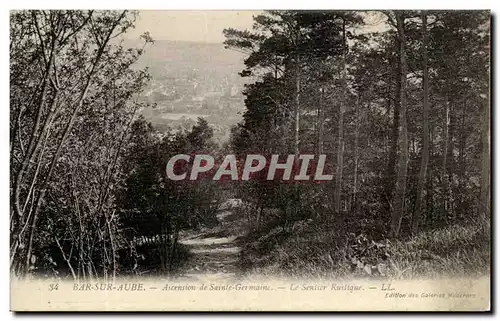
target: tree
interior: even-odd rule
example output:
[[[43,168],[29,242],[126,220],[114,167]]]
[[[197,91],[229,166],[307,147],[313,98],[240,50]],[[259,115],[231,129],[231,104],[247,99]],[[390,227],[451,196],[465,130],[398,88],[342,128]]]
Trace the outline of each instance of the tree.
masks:
[[[402,12],[395,12],[396,26],[398,33],[400,46],[399,53],[401,64],[401,89],[400,96],[401,112],[400,116],[401,136],[401,145],[400,149],[401,153],[399,160],[397,177],[395,189],[395,196],[391,221],[391,231],[390,233],[392,237],[398,237],[400,230],[402,217],[404,216],[405,210],[406,182],[408,159],[408,140],[407,117],[407,91],[406,93],[407,77],[406,45],[405,28],[405,14]]]
[[[427,169],[429,158],[429,103],[428,98],[429,94],[428,83],[428,75],[427,48],[428,44],[427,23],[427,14],[425,11],[421,13],[422,19],[422,30],[423,38],[422,42],[423,70],[423,136],[422,159],[419,176],[414,217],[412,224],[412,233],[417,234],[421,218],[423,192],[426,179]]]
[[[64,220],[52,206],[59,207],[64,216],[75,198],[75,206],[79,207],[76,194],[64,195],[59,194],[74,177],[73,184],[79,183],[76,173],[78,167],[84,164],[98,171],[103,179],[97,189],[98,195],[85,194],[81,185],[73,185],[70,191],[82,190],[83,202],[91,202],[86,209],[106,215],[104,208],[109,198],[108,188],[113,171],[116,158],[126,125],[136,107],[129,103],[131,97],[141,89],[148,76],[142,71],[129,69],[130,65],[136,61],[143,48],[126,50],[119,45],[111,45],[110,40],[119,36],[133,25],[135,13],[109,11],[105,12],[83,11],[20,11],[12,13],[11,66],[11,107],[15,116],[11,119],[16,134],[11,137],[11,268],[21,274],[30,271],[34,259],[44,255],[40,248],[49,246],[43,236],[48,236],[57,246],[74,276],[79,273],[70,265],[71,259],[65,252],[68,234],[58,235],[50,233],[55,225],[61,224]],[[97,155],[74,153],[75,149],[88,147],[97,141],[107,143],[111,142],[108,155],[96,151],[99,156],[89,163],[85,156],[95,157]],[[110,136],[98,137],[97,133],[106,126],[105,132]],[[23,99],[28,91],[33,99],[27,101]],[[89,125],[96,126],[94,133],[87,131]],[[106,238],[112,238],[112,228],[108,229]],[[125,119],[125,123],[115,119]],[[89,220],[89,225],[96,222]]]

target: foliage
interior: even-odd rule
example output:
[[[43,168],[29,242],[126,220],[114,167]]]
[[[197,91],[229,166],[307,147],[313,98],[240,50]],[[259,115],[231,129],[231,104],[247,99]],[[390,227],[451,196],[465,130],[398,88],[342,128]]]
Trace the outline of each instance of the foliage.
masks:
[[[457,225],[466,230],[478,216],[485,225],[489,219],[489,114],[488,88],[489,74],[489,18],[486,12],[468,11],[320,12],[268,11],[254,18],[255,23],[252,31],[225,30],[226,46],[247,53],[246,67],[241,76],[254,76],[255,81],[246,87],[246,109],[243,121],[233,128],[230,146],[235,152],[243,154],[251,152],[288,154],[292,152],[326,154],[329,167],[336,168],[335,183],[293,186],[255,181],[239,185],[239,195],[253,207],[255,224],[247,237],[255,251],[244,259],[249,261],[270,260],[266,263],[284,271],[303,264],[315,266],[314,259],[322,260],[321,266],[335,268],[349,238],[336,231],[348,231],[359,237],[377,241],[402,239],[412,235],[423,238],[429,230],[447,231]],[[315,231],[299,237],[290,232],[304,219],[315,227]],[[368,21],[378,20],[381,26],[377,32],[367,31]],[[273,237],[277,243],[274,252],[268,256],[267,245]],[[321,240],[328,235],[332,237],[327,254]],[[422,247],[432,247],[430,240]],[[423,16],[427,21],[424,29]],[[424,143],[425,134],[429,139]]]
[[[205,192],[207,186],[178,186],[165,179],[165,165],[169,157],[178,152],[190,153],[213,148],[211,128],[203,120],[188,133],[159,133],[137,113],[147,105],[138,99],[150,78],[146,70],[133,67],[148,44],[154,41],[148,33],[141,36],[142,44],[139,48],[126,48],[120,39],[133,25],[137,13],[124,11],[16,11],[11,14],[10,72],[11,86],[11,135],[10,139],[11,171],[11,270],[19,274],[32,273],[82,279],[98,277],[106,278],[152,268],[158,272],[169,273],[177,262],[185,258],[185,250],[177,242],[179,229],[212,221],[216,188]]]

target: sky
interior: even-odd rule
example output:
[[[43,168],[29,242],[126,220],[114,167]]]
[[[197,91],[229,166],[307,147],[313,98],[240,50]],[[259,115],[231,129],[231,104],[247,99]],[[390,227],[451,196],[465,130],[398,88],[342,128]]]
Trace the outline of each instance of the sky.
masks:
[[[154,40],[186,41],[204,43],[222,43],[225,39],[223,35],[223,29],[231,27],[239,30],[252,29],[253,21],[253,16],[262,13],[262,11],[227,10],[223,11],[209,10],[198,11],[182,10],[171,10],[167,11],[157,10],[141,10],[137,18],[135,29],[128,31],[125,37],[131,39],[138,39],[141,34],[148,31]],[[381,31],[388,27],[383,25],[383,15],[379,14],[364,15],[365,23],[362,31],[366,32]]]
[[[171,11],[146,10],[140,12],[136,22],[136,26],[134,30],[130,30],[127,34],[127,38],[136,39],[147,30],[154,40],[160,40],[184,41],[214,43],[222,43],[224,40],[223,29],[230,27],[237,29],[251,29],[253,22],[252,16],[261,13],[258,11],[233,11],[229,10],[225,11],[181,11],[183,10]]]

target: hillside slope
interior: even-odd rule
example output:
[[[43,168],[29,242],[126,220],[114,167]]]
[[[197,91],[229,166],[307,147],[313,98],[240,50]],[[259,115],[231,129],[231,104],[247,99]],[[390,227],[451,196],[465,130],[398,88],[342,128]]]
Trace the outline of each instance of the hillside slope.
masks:
[[[198,117],[203,117],[213,126],[215,138],[220,142],[228,139],[230,127],[239,121],[244,107],[244,98],[242,91],[247,80],[238,74],[244,67],[242,54],[225,48],[222,44],[185,42],[159,40],[147,47],[137,64],[138,68],[148,67],[153,79],[144,92],[144,99],[151,103],[155,103],[157,107],[144,109],[141,113],[159,129],[174,128],[189,128],[194,125]],[[125,40],[125,45],[132,47],[140,46],[140,41]]]

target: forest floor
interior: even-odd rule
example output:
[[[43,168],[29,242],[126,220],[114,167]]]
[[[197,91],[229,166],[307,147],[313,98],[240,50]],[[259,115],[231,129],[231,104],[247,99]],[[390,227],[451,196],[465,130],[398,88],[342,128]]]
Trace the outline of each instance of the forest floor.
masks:
[[[239,257],[241,249],[237,242],[237,238],[241,236],[244,231],[241,225],[241,221],[236,216],[234,210],[238,205],[238,200],[228,200],[228,204],[221,209],[217,215],[219,223],[217,226],[209,228],[203,228],[197,231],[188,231],[181,236],[179,243],[187,247],[190,254],[189,259],[183,264],[182,271],[179,277],[194,280],[229,280],[237,278],[240,274],[239,261]]]
[[[484,232],[484,227],[477,224],[456,224],[452,226],[423,231],[414,236],[404,237],[398,240],[373,240],[362,233],[357,235],[346,235],[345,230],[329,226],[327,222],[320,223],[312,221],[296,221],[288,234],[278,227],[263,230],[259,233],[254,233],[242,248],[241,257],[247,273],[255,273],[260,275],[343,278],[394,278],[398,279],[427,278],[439,278],[452,275],[460,276],[485,275],[490,274],[490,234]]]
[[[192,280],[233,281],[252,274],[261,275],[351,278],[356,277],[386,277],[397,278],[440,277],[444,275],[481,275],[489,273],[490,257],[490,236],[483,233],[480,227],[473,225],[457,225],[422,232],[415,236],[395,241],[382,240],[374,241],[365,237],[361,234],[351,240],[346,238],[344,230],[340,230],[324,222],[316,222],[309,220],[295,222],[288,234],[280,226],[263,227],[259,233],[248,233],[249,226],[240,200],[229,199],[217,214],[218,225],[194,231],[187,231],[182,234],[179,241],[189,252],[187,261],[182,264],[178,278]]]

